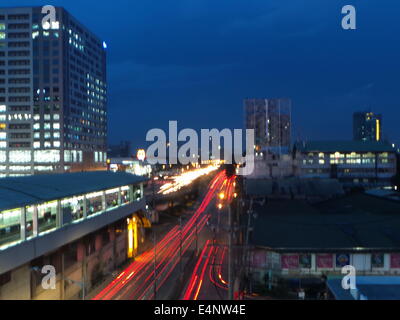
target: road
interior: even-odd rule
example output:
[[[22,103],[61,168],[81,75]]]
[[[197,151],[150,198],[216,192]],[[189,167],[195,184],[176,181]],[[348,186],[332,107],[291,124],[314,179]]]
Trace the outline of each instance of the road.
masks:
[[[188,250],[192,250],[199,237],[210,218],[209,212],[218,197],[227,187],[227,180],[224,170],[217,173],[211,182],[200,206],[190,218],[179,226],[175,226],[161,239],[155,239],[155,246],[138,257],[94,298],[94,300],[107,300],[111,299],[122,300],[142,300],[161,299],[165,298],[158,295],[162,290],[165,282],[175,275],[181,261],[180,257],[184,257]]]
[[[235,177],[228,178],[230,179],[225,178],[218,196],[219,200],[218,207],[210,219],[210,224],[213,230],[213,235],[206,242],[199,256],[191,276],[181,297],[184,300],[224,300],[228,298],[227,294],[228,288],[228,257],[229,215],[227,207],[236,196],[235,189]]]

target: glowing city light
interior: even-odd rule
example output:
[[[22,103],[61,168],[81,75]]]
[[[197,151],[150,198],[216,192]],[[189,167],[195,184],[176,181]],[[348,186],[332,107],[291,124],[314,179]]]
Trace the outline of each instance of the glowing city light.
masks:
[[[205,168],[201,168],[183,172],[179,175],[170,177],[171,182],[169,182],[160,187],[159,193],[166,195],[177,191],[183,187],[189,185],[194,181],[200,177],[208,174],[218,169],[218,166],[209,166]]]

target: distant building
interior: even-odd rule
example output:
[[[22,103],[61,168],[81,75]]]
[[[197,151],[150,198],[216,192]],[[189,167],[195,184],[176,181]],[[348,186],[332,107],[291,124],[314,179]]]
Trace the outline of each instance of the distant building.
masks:
[[[108,164],[107,163],[108,170],[115,172],[119,171],[131,173],[137,176],[150,176],[152,172],[152,166],[147,163],[147,161],[140,161],[131,157],[129,158],[110,158],[107,160]]]
[[[304,142],[296,143],[294,147],[294,157],[296,164],[295,175],[304,178],[332,178],[337,179],[345,186],[361,186],[365,187],[392,186],[391,178],[396,174],[396,150],[388,142],[364,141],[310,141]]]
[[[280,178],[289,177],[294,175],[294,162],[291,154],[277,154],[273,152],[267,151],[262,152],[256,152],[255,155],[254,168],[253,173],[248,177],[251,178],[257,179],[270,178]]]
[[[60,7],[56,7],[56,21],[42,26],[42,7],[33,7],[0,8],[0,177],[28,175],[39,173],[99,170],[105,170],[107,129],[107,100],[106,55],[105,46],[101,40],[64,9]]]
[[[359,141],[381,141],[382,137],[382,114],[375,114],[372,112],[357,112],[353,114],[353,139]]]
[[[269,151],[277,154],[288,153],[291,141],[291,99],[244,99],[245,119],[245,125],[246,129],[255,129],[255,147],[257,152],[262,152]]]
[[[110,145],[108,149],[108,153],[107,154],[109,158],[129,158],[133,156],[131,148],[131,142],[127,141],[122,141],[118,144],[114,145]]]

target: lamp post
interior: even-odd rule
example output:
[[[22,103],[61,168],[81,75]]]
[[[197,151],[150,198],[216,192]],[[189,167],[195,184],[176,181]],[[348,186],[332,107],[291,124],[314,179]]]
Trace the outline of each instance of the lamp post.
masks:
[[[156,262],[156,235],[154,231],[153,236],[154,254],[153,266],[154,270],[154,289],[153,287],[154,293],[154,300],[156,300],[157,292],[157,285]]]

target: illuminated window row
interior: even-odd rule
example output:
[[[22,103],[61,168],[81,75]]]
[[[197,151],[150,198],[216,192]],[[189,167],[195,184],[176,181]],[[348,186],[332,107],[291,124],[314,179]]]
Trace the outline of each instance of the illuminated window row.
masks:
[[[0,250],[16,244],[20,242],[55,230],[69,224],[79,222],[82,220],[109,210],[112,210],[135,201],[139,201],[143,196],[143,189],[141,185],[137,186],[129,185],[121,187],[85,194],[24,207],[0,212]]]

